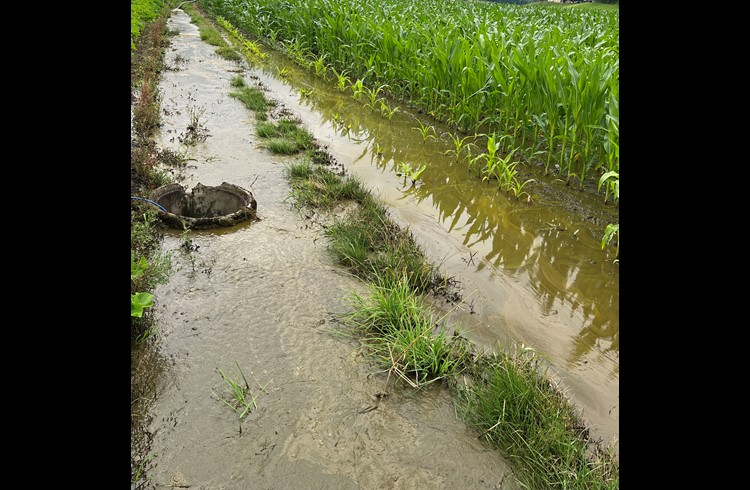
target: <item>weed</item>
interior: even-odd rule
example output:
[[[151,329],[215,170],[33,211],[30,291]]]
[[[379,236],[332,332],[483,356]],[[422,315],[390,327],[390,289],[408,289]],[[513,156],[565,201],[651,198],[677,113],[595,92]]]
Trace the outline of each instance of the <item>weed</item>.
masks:
[[[188,109],[189,122],[185,132],[178,136],[178,140],[183,144],[187,146],[193,146],[199,143],[205,142],[210,135],[207,127],[202,123],[200,119],[205,112],[205,109],[198,110],[190,106]]]
[[[242,88],[246,86],[246,84],[243,76],[241,75],[235,75],[230,81],[230,86],[236,88]]]
[[[252,410],[257,408],[256,398],[258,397],[253,393],[247,380],[242,370],[236,360],[234,360],[241,377],[241,381],[238,379],[236,373],[232,379],[220,369],[217,368],[217,372],[225,383],[225,394],[230,395],[223,397],[213,393],[217,400],[219,400],[237,414],[240,420],[244,419]],[[265,386],[261,386],[255,378],[255,381],[261,391],[265,392]]]
[[[228,95],[241,101],[247,109],[255,112],[256,120],[263,121],[267,120],[267,112],[269,108],[274,107],[276,103],[268,100],[260,89],[251,87],[244,86],[239,90],[232,92]]]

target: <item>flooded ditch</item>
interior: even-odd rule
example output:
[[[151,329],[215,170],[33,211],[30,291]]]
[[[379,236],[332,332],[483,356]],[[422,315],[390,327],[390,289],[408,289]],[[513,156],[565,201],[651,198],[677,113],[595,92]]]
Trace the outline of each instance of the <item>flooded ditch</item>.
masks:
[[[176,11],[168,23],[181,34],[172,37],[161,84],[163,116],[162,146],[191,156],[179,182],[184,186],[233,184],[253,193],[258,219],[216,229],[167,232],[162,248],[171,252],[178,271],[155,291],[159,335],[135,354],[136,370],[148,376],[147,389],[134,409],[138,415],[131,450],[151,457],[144,464],[144,481],[156,488],[514,488],[510,471],[498,453],[489,449],[454,415],[449,395],[436,386],[418,391],[398,387],[363,358],[358,340],[336,334],[335,316],[345,310],[351,291],[364,293],[367,286],[335,264],[320,227],[292,207],[283,165],[296,157],[275,156],[259,146],[253,115],[229,94],[234,75],[260,80],[272,98],[291,111],[339,163],[387,203],[397,224],[409,228],[432,261],[461,284],[466,304],[451,314],[450,322],[460,324],[463,334],[484,349],[515,341],[534,348],[547,358],[597,435],[606,441],[619,437],[619,271],[611,250],[600,249],[602,227],[617,214],[600,199],[555,183],[530,189],[532,202],[520,202],[469,172],[465,164],[445,155],[449,140],[423,140],[416,115],[403,108],[389,120],[275,54],[257,68],[226,61],[205,44],[185,13]],[[217,370],[247,377],[258,404],[242,422],[221,400],[226,384]],[[208,137],[187,148],[181,134],[197,117]],[[427,166],[418,185],[411,186],[396,174],[404,162],[414,168]],[[277,77],[281,66],[291,75],[282,80]],[[432,123],[438,136],[448,130]]]

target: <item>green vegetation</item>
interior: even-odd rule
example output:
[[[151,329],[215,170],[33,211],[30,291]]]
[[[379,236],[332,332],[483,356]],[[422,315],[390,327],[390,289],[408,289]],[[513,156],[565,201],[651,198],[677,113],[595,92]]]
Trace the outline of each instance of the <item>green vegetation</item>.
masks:
[[[612,453],[590,440],[588,432],[560,389],[551,382],[537,354],[531,350],[522,348],[517,353],[478,356],[456,385],[458,414],[479,431],[483,439],[493,446],[501,449],[517,470],[525,488],[619,489],[619,468]]]
[[[231,377],[224,373],[222,369],[217,369],[217,372],[221,377],[225,384],[225,392],[223,396],[213,393],[215,397],[237,414],[240,420],[244,419],[253,409],[257,409],[257,395],[253,394],[252,390],[239,364],[235,361],[241,380],[235,375]],[[255,380],[261,390],[265,393],[265,386],[262,386]]]
[[[147,23],[155,19],[164,6],[164,0],[131,0],[131,53],[136,50],[136,42],[139,38],[143,29]]]
[[[446,291],[446,281],[428,262],[409,234],[403,231],[388,218],[385,206],[363,190],[356,181],[339,177],[323,167],[303,160],[288,167],[288,175],[293,187],[292,196],[299,206],[316,206],[321,201],[326,209],[334,209],[334,196],[357,205],[327,228],[329,246],[341,263],[370,284],[369,295],[352,294],[349,312],[341,316],[342,324],[350,328],[351,334],[363,339],[368,353],[376,364],[398,379],[415,388],[443,380],[454,393],[457,413],[472,426],[489,445],[498,449],[514,464],[522,485],[528,488],[619,488],[619,466],[612,450],[591,439],[575,408],[547,374],[543,362],[528,348],[512,354],[477,354],[459,332],[459,325],[452,328],[431,313],[425,298]],[[344,194],[335,190],[349,181],[358,192]]]
[[[516,5],[481,2],[406,1],[358,2],[354,0],[259,0],[250,4],[237,0],[200,0],[201,5],[212,15],[221,16],[244,33],[283,51],[303,66],[325,77],[336,73],[336,84],[348,83],[354,97],[376,110],[378,97],[400,100],[466,133],[508,136],[504,143],[508,149],[518,148],[512,159],[518,163],[535,164],[569,181],[577,180],[580,187],[610,170],[619,173],[619,9],[543,4]],[[520,182],[509,185],[508,190],[524,185]]]
[[[244,79],[242,75],[235,75],[230,81],[230,83],[231,87],[236,88],[241,88],[246,86],[245,80]]]
[[[273,101],[269,101],[260,88],[247,87],[243,79],[235,77],[229,82],[232,86],[240,89],[230,93],[231,96],[243,102],[246,108],[254,112],[257,120],[256,129],[256,134],[265,140],[264,146],[275,154],[294,155],[306,150],[314,150],[316,146],[310,133],[299,126],[302,122],[298,119],[283,118],[275,122],[269,121],[267,111],[277,104]]]
[[[405,185],[407,180],[410,180],[413,187],[417,182],[422,173],[427,169],[426,165],[422,164],[416,169],[412,168],[411,164],[405,162],[400,164],[398,176],[403,176]]]
[[[352,310],[342,321],[364,339],[374,361],[411,386],[417,388],[455,374],[462,368],[468,357],[468,344],[449,338],[437,319],[431,314],[422,297],[415,292],[406,276],[399,279],[385,275],[377,278],[370,286],[370,294],[367,298],[354,293],[352,300]]]
[[[199,30],[201,40],[217,48],[216,51],[217,55],[230,61],[240,62],[244,57],[225,41],[221,33],[215,28],[213,24],[206,20],[203,16],[199,14],[195,6],[190,3],[185,3],[182,7],[185,12],[190,16],[191,22],[197,26]]]
[[[267,120],[267,110],[275,104],[267,100],[261,89],[245,86],[243,80],[243,84],[239,90],[231,92],[229,95],[239,100],[244,104],[246,108],[254,112],[255,116],[258,121],[263,121]]]
[[[150,453],[147,430],[138,414],[139,406],[152,390],[153,379],[150,372],[144,370],[142,360],[144,351],[154,352],[150,340],[156,337],[158,333],[152,313],[154,302],[153,290],[158,284],[166,282],[172,269],[171,256],[161,251],[161,225],[155,208],[141,199],[152,190],[174,180],[162,167],[184,167],[185,157],[174,152],[158,149],[154,137],[160,126],[161,97],[158,88],[159,79],[164,69],[164,50],[168,43],[169,32],[165,24],[172,2],[131,0],[131,281],[131,350],[134,354],[131,358],[131,488],[145,488],[151,484],[145,474],[156,453]],[[138,29],[134,30],[134,12],[139,12]]]
[[[332,210],[348,209],[326,228],[330,248],[340,262],[371,285],[369,295],[352,295],[349,311],[340,319],[348,331],[363,338],[369,356],[391,375],[414,388],[437,382],[446,384],[455,397],[456,413],[477,430],[480,437],[515,465],[515,474],[525,488],[619,488],[619,466],[612,451],[592,440],[576,411],[547,372],[539,357],[527,348],[511,353],[478,354],[460,334],[460,327],[446,324],[447,314],[437,315],[429,306],[429,299],[448,292],[449,281],[430,263],[407,230],[402,230],[389,218],[386,206],[366,191],[358,180],[338,175],[320,163],[327,162],[310,134],[305,154],[286,168],[292,187],[290,197],[298,207],[311,206]],[[266,111],[272,106],[263,96],[248,92],[245,84],[233,79],[231,85],[241,90],[232,93],[250,109],[256,111],[257,132],[271,138],[285,138],[302,130],[293,118],[269,123]],[[236,361],[242,379],[217,370],[226,386],[226,397],[218,397],[242,419],[256,407],[256,398]],[[519,146],[515,133],[499,132],[513,136],[496,138],[497,145],[506,141],[505,156]],[[465,150],[468,160],[475,161],[462,138],[456,141],[456,158]],[[292,53],[302,56],[302,40],[289,44]],[[561,147],[578,148],[578,143],[555,137]],[[158,269],[152,256],[143,272]],[[284,40],[284,30],[279,30],[272,38]],[[143,264],[139,255],[131,255],[136,264]],[[362,85],[361,95],[373,94]],[[607,170],[620,173],[618,165]],[[273,22],[263,17],[259,22]],[[336,22],[334,15],[327,22]]]
[[[161,168],[166,165],[179,165],[184,161],[179,155],[158,149],[152,137],[160,126],[160,95],[157,88],[161,72],[164,68],[163,51],[168,34],[165,17],[161,16],[141,26],[136,49],[131,58],[132,129],[131,136],[131,196],[138,197],[146,195],[151,190],[171,182],[172,178]],[[153,334],[153,322],[148,312],[154,301],[152,291],[157,285],[166,281],[171,270],[171,257],[160,250],[161,235],[158,217],[153,206],[142,201],[131,199],[131,339],[141,341]],[[169,8],[164,2],[157,2],[165,10]]]
[[[153,306],[153,295],[146,292],[137,292],[135,293],[131,293],[131,317],[142,317],[143,311],[145,308]],[[131,255],[131,283],[138,281],[144,274],[148,266],[147,260],[142,256],[137,263]]]

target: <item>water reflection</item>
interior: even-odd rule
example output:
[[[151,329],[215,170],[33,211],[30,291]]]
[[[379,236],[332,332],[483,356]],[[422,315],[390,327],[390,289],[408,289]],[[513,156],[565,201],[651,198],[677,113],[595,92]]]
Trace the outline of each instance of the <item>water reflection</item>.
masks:
[[[540,175],[532,168],[520,167],[518,177],[521,182],[533,178],[547,185],[529,185],[530,202],[499,190],[496,183],[482,180],[476,171],[469,170],[465,156],[456,159],[448,128],[430,120],[428,116],[411,112],[397,102],[389,101],[389,106],[400,108],[390,119],[380,112],[354,100],[350,91],[341,91],[304,71],[297,69],[287,82],[294,87],[306,89],[298,101],[317,113],[338,135],[361,145],[362,149],[356,160],[366,160],[384,172],[398,173],[403,163],[415,169],[425,164],[426,169],[416,186],[404,180],[403,197],[433,206],[439,221],[448,231],[461,237],[461,242],[486,260],[475,262],[478,272],[490,265],[526,283],[537,295],[540,315],[567,314],[574,322],[579,321],[567,362],[572,366],[580,364],[595,350],[600,355],[617,355],[619,351],[619,265],[614,264],[611,250],[601,250],[601,237],[607,222],[619,221],[617,210],[605,205],[602,198],[565,188],[565,184]],[[580,211],[585,203],[586,209],[595,209],[596,216],[581,216]],[[272,63],[285,64],[284,57],[270,56]],[[433,126],[434,130],[424,132],[426,126]]]

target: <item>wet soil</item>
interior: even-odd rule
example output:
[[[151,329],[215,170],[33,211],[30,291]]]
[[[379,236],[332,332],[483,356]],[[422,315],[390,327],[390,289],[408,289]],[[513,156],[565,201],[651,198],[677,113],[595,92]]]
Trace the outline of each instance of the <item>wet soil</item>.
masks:
[[[165,72],[161,86],[164,125],[160,145],[189,154],[188,168],[174,171],[183,185],[231,183],[250,190],[257,201],[258,220],[218,230],[166,231],[162,248],[171,254],[177,267],[169,282],[155,289],[158,335],[133,347],[134,370],[144,376],[143,392],[133,407],[135,415],[131,449],[144,468],[137,486],[145,488],[258,489],[315,488],[517,488],[508,466],[498,452],[490,449],[454,415],[449,394],[436,384],[418,391],[400,385],[369,363],[358,340],[343,334],[335,318],[346,309],[351,292],[365,293],[367,286],[337,265],[327,247],[321,226],[292,206],[284,168],[294,157],[274,156],[260,146],[253,115],[229,95],[231,78],[240,73],[250,85],[257,74],[247,66],[220,59],[200,38],[197,30],[180,10],[171,17],[168,28],[180,30],[167,54],[167,64],[179,68]],[[243,420],[221,400],[231,400],[220,371],[238,381],[245,375],[256,404]],[[208,137],[186,148],[181,137],[197,116]]]

